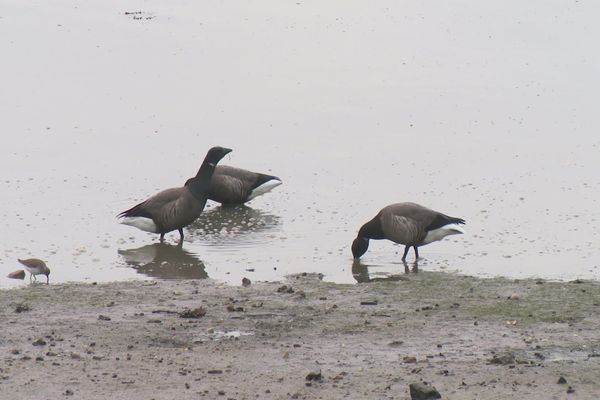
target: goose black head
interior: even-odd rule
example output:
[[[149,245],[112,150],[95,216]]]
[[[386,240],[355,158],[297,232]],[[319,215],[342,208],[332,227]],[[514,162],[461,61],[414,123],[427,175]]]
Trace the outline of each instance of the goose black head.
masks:
[[[364,237],[363,237],[358,236],[353,242],[351,248],[354,259],[357,260],[366,252],[369,246],[369,239]]]
[[[232,151],[232,149],[222,147],[218,146],[215,146],[210,149],[207,153],[204,161],[214,165],[212,166],[214,166],[226,155]]]

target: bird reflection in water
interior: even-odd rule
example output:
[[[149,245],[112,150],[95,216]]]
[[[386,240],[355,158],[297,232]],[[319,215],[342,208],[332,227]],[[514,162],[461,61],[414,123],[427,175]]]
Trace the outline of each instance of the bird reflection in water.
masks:
[[[136,269],[138,273],[157,278],[168,279],[204,279],[208,277],[204,263],[192,253],[183,249],[181,246],[164,243],[154,243],[139,248],[126,250],[119,250],[118,253],[124,258],[126,263]]]
[[[371,265],[364,264],[359,260],[353,260],[352,269],[352,273],[354,278],[358,283],[362,283],[382,281],[394,281],[405,280],[404,276],[397,274],[392,274],[380,276],[371,277],[369,271],[369,266]],[[418,273],[418,262],[414,261],[416,262],[411,263],[403,262],[404,269],[404,273],[407,274],[411,272]]]
[[[191,240],[195,239],[199,242],[214,246],[227,245],[229,248],[260,244],[272,240],[273,237],[267,233],[276,231],[280,224],[280,217],[266,212],[243,205],[236,206],[219,206],[208,209],[206,209],[194,223],[188,227],[188,234]]]

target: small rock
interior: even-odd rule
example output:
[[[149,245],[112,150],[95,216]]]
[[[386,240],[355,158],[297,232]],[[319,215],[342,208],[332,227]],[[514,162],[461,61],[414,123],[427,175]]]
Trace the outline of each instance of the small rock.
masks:
[[[440,399],[441,397],[440,393],[432,386],[430,386],[424,383],[418,382],[420,383],[413,383],[409,385],[410,396],[412,400],[421,400]]]
[[[251,280],[245,277],[242,280],[242,286],[247,287],[251,285]]]
[[[322,381],[323,377],[321,372],[320,370],[317,372],[312,372],[308,373],[305,379],[308,381]]]
[[[407,356],[403,357],[403,362],[406,363],[416,363],[417,361],[416,357],[412,356]]]
[[[567,380],[563,377],[562,376],[560,377],[559,378],[557,382],[559,384],[566,384],[567,382]]]
[[[226,308],[228,312],[243,312],[244,310],[244,308],[240,306],[235,306],[231,304],[229,304]]]
[[[41,338],[38,339],[32,343],[35,346],[43,346],[47,344],[45,340]]]
[[[403,341],[399,340],[395,341],[393,341],[388,344],[388,346],[393,347],[399,347],[403,345],[404,343]]]
[[[206,309],[201,306],[194,309],[186,309],[183,311],[179,313],[179,317],[182,318],[196,318],[194,319],[200,318],[206,315]]]
[[[500,354],[495,354],[491,360],[489,360],[490,365],[491,364],[500,365],[504,365],[515,364],[515,357],[513,353],[507,352],[506,353]]]
[[[277,290],[278,293],[294,293],[294,289],[290,286],[284,285],[280,287]]]
[[[29,305],[25,303],[19,303],[15,308],[15,313],[18,313],[30,311],[31,309]]]
[[[365,301],[361,301],[360,304],[361,305],[377,305],[378,303],[378,301],[376,300],[369,300]]]
[[[98,320],[109,321],[111,320],[111,318],[107,316],[101,315],[99,315],[98,318]]]
[[[575,389],[570,386],[567,389],[566,393],[569,394],[571,394],[575,392]]]
[[[75,393],[72,390],[68,389],[65,392],[65,396],[71,396]]]
[[[208,370],[207,373],[210,374],[222,374],[223,372],[222,370],[216,369],[214,370]]]
[[[18,270],[8,274],[7,277],[13,279],[18,279],[23,280],[25,277],[25,271],[23,270]]]

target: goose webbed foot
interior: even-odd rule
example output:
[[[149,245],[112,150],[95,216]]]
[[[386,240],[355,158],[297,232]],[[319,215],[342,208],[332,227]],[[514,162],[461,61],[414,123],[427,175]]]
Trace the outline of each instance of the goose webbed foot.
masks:
[[[407,263],[408,262],[403,261],[404,268],[404,272],[407,274],[411,272],[416,273],[418,273],[419,269],[418,268],[418,263],[415,259],[415,262],[411,264]],[[412,269],[411,267],[412,264]]]

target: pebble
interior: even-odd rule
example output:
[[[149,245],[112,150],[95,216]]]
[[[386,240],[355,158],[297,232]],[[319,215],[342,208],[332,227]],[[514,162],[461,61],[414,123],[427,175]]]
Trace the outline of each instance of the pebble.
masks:
[[[413,383],[409,385],[409,389],[411,398],[411,400],[421,400],[440,399],[441,397],[440,393],[434,387],[427,384],[423,382]]]

